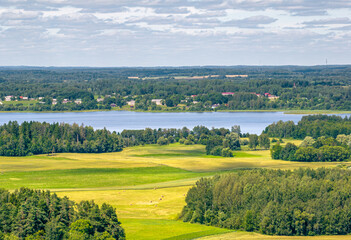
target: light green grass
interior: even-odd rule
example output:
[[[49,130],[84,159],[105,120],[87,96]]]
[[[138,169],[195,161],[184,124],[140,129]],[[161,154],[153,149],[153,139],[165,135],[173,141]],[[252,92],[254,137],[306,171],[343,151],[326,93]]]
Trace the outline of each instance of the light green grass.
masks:
[[[128,186],[133,186],[137,185],[164,182],[197,177],[209,174],[196,173],[180,169],[163,166],[158,167],[140,168],[114,169],[77,169],[59,170],[41,171],[19,172],[8,172],[0,175],[0,186],[7,189],[13,189],[21,187],[25,187],[43,189],[55,189],[62,188],[66,189],[83,188],[104,188]]]
[[[127,240],[137,240],[141,239],[146,240],[158,240],[162,239],[175,240],[181,240],[192,239],[204,236],[222,233],[229,232],[229,230],[213,227],[197,224],[183,223],[185,222],[171,220],[137,219],[121,219],[122,225],[125,228]]]

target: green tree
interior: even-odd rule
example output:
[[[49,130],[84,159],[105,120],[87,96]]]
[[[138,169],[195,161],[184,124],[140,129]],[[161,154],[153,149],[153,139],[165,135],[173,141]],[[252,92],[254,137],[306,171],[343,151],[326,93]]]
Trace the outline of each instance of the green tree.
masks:
[[[264,148],[265,149],[269,149],[270,147],[270,140],[267,134],[261,134],[259,137],[259,143],[260,147]]]
[[[249,139],[249,148],[256,150],[256,149],[259,144],[259,140],[257,135],[255,134],[250,134]]]

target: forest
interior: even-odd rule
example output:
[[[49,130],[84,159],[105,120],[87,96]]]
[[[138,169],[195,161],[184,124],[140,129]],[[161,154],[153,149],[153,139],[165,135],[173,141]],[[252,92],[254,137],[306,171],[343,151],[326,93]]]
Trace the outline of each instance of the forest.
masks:
[[[259,232],[264,234],[275,235],[304,236],[349,234],[351,230],[351,187],[349,183],[351,179],[351,174],[350,170],[320,168],[315,170],[302,168],[293,171],[287,170],[268,170],[264,169],[245,171],[239,171],[235,173],[225,174],[211,178],[204,178],[198,181],[194,187],[190,189],[186,197],[186,205],[183,210],[180,218],[184,221],[241,230]]]
[[[242,66],[232,67],[148,68],[56,68],[4,67],[0,68],[0,98],[4,101],[0,105],[0,111],[68,111],[120,109],[127,110],[154,111],[185,111],[254,110],[351,110],[351,91],[350,87],[351,66],[325,66],[303,67],[293,66],[271,67],[246,67]],[[152,99],[162,99],[162,105],[155,104]],[[131,105],[127,105],[131,100],[136,101]]]
[[[84,126],[55,123],[54,124],[35,122],[24,122],[21,124],[15,121],[11,121],[8,123],[0,126],[0,156],[23,156],[37,154],[51,154],[63,152],[79,152],[90,153],[113,152],[121,151],[123,147],[122,139],[114,132],[112,133],[105,129],[95,130],[91,127]]]
[[[125,240],[125,234],[120,222],[118,220],[115,209],[111,206],[105,203],[99,206],[92,201],[83,201],[79,203],[74,202],[65,197],[61,198],[47,191],[35,190],[24,188],[11,192],[4,190],[0,190],[0,239],[9,239],[42,240],[46,239],[55,240],[61,240],[66,239],[75,240],[79,239],[92,240]]]

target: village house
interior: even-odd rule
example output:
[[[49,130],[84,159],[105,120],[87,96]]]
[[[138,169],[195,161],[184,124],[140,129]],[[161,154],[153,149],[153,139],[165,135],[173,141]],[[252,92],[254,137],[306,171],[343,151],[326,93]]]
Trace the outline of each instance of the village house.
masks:
[[[12,96],[5,96],[5,101],[12,101],[12,98],[15,96],[10,95]]]
[[[104,100],[104,98],[97,98],[97,100],[95,101],[99,102],[103,102]]]
[[[279,98],[279,96],[276,96],[269,93],[265,93],[265,96],[269,98],[267,99],[274,100],[275,100]]]
[[[45,97],[38,97],[38,100],[41,100]]]
[[[53,99],[52,101],[52,105],[56,105],[57,103],[57,99]]]
[[[128,101],[127,103],[130,107],[134,107],[135,105],[135,100],[130,100],[132,101]]]
[[[155,105],[162,105],[162,103],[163,99],[153,99],[150,101],[157,104]]]
[[[64,104],[71,102],[72,101],[67,100],[69,99],[65,99],[61,102]]]
[[[220,106],[220,104],[213,104],[212,107],[212,109],[214,109]]]
[[[82,102],[82,100],[80,99],[76,99],[74,102],[74,103],[79,104],[83,103]]]
[[[117,105],[113,103],[109,105],[112,107],[116,107]]]
[[[28,97],[19,96],[21,97],[18,97],[22,100],[28,100]]]
[[[232,92],[222,92],[222,95],[225,96],[232,96],[236,93]]]

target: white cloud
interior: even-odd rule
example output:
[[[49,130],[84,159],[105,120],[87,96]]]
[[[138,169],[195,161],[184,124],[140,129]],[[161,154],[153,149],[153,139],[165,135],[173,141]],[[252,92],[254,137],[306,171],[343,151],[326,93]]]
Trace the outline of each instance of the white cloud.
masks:
[[[347,0],[217,0],[118,0],[75,0],[71,1],[65,0],[0,0],[0,64],[8,65],[31,64],[37,63],[53,65],[59,64],[70,65],[96,65],[96,61],[101,65],[186,65],[219,64],[255,64],[258,57],[272,58],[261,63],[291,63],[299,60],[304,64],[313,64],[322,55],[332,55],[340,63],[351,60],[350,38],[351,24],[351,1]],[[130,57],[131,53],[140,57]]]

